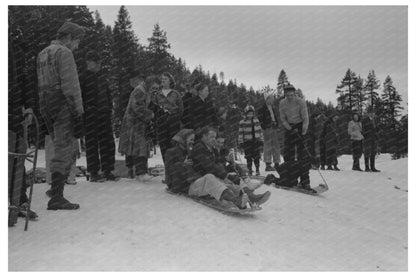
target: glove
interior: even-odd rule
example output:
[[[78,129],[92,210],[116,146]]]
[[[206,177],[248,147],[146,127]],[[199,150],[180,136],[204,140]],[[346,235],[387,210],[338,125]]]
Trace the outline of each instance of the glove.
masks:
[[[84,126],[83,117],[82,116],[78,116],[74,118],[73,125],[73,133],[74,137],[78,139],[79,138],[83,138],[81,137],[85,136],[85,130]]]
[[[240,185],[240,177],[237,175],[233,174],[229,174],[227,177],[227,179],[234,183],[234,184],[239,185]]]

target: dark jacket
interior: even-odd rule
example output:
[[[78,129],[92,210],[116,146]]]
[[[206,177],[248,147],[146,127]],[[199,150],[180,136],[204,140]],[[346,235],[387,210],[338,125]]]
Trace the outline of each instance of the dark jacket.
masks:
[[[258,111],[257,116],[258,114],[258,119],[260,122],[261,126],[263,130],[271,128],[273,123],[272,120],[269,110],[266,104],[264,104]],[[276,128],[278,125],[278,112],[274,106],[272,106],[273,113],[276,121]]]
[[[212,151],[200,140],[194,147],[191,153],[191,158],[193,162],[193,167],[196,172],[202,176],[210,173],[217,177],[221,179],[226,179],[227,173],[223,165],[217,161],[217,157],[214,151]]]
[[[182,122],[184,126],[183,127],[188,129],[192,129],[192,113],[191,115],[192,109],[194,96],[189,92],[188,92],[182,97],[183,107],[183,111]]]
[[[100,71],[95,73],[87,69],[80,77],[80,84],[81,88],[84,111],[84,116],[85,120],[86,130],[96,127],[98,127],[104,122],[111,125],[111,119],[112,107],[113,109],[111,94],[108,83],[104,75]]]
[[[339,141],[337,129],[335,122],[333,122],[333,117],[329,117],[324,124],[322,133],[321,134],[321,139],[322,139],[325,146],[325,150],[326,162],[328,165],[336,163],[337,156],[338,152],[338,147]]]
[[[199,97],[194,97],[192,104],[191,112],[192,120],[192,129],[196,130],[203,127],[208,126],[215,127],[219,125],[219,121],[217,117],[215,109],[212,101],[208,98],[204,101]]]
[[[372,143],[377,142],[378,138],[378,128],[376,123],[375,122],[375,118],[373,121],[367,116],[363,118],[362,123],[362,127],[364,139],[364,144],[367,145]]]
[[[23,132],[22,122],[24,118],[22,111],[22,108],[30,108],[34,109],[34,95],[28,86],[28,82],[25,69],[26,65],[25,54],[25,43],[22,36],[15,34],[9,34],[8,54],[9,52],[8,77],[9,88],[8,93],[8,129],[15,132]]]
[[[169,180],[168,187],[172,190],[176,192],[188,193],[189,188],[190,184],[201,176],[195,172],[191,166],[184,163],[187,155],[187,151],[178,146],[176,146],[167,150],[165,158],[166,174],[166,180]]]

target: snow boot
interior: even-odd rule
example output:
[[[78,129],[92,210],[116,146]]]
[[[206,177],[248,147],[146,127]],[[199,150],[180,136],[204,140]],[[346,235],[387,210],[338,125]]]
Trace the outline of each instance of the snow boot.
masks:
[[[273,182],[274,184],[277,178],[272,174],[268,174],[265,178],[263,182],[263,183],[267,185],[271,185]]]
[[[367,156],[366,155],[364,161],[365,159],[365,171],[367,172],[371,172],[369,164],[369,157]]]
[[[47,209],[50,210],[72,210],[79,209],[79,204],[75,204],[70,202],[66,199],[63,196],[64,187],[64,183],[66,179],[66,176],[58,172],[53,172],[51,177],[52,181],[51,190],[50,188],[51,199],[49,200]]]
[[[362,170],[359,165],[359,160],[358,158],[354,158],[352,170],[357,171],[362,171]]]
[[[63,197],[52,197],[50,201],[48,203],[48,210],[75,210],[80,208],[79,204],[72,203]]]
[[[105,181],[105,178],[101,176],[101,175],[96,172],[91,172],[90,178],[89,181],[92,182],[98,182],[100,183]]]
[[[269,191],[264,192],[266,193],[260,194],[254,194],[254,190],[248,189],[250,188],[245,187],[243,190],[247,195],[250,202],[258,205],[259,206],[264,203],[270,198],[271,194]]]
[[[135,178],[134,169],[132,168],[128,168],[128,178],[133,179]]]
[[[24,203],[19,206],[19,211],[18,216],[21,217],[26,217],[26,214],[28,214],[29,221],[30,220],[37,220],[38,216],[37,213],[32,210],[28,209],[29,206],[27,202]]]
[[[108,181],[116,181],[120,180],[120,177],[119,176],[115,176],[111,171],[107,171],[105,172],[103,177]]]
[[[301,176],[301,179],[298,185],[298,187],[299,187],[306,190],[311,190],[310,184],[310,180],[309,175],[308,175]]]
[[[334,165],[334,170],[336,171],[340,171],[340,169],[336,166],[338,165]]]
[[[334,170],[332,166],[333,165],[329,165],[327,168],[327,170]]]
[[[325,166],[323,165],[321,165],[320,170],[325,170]]]
[[[371,156],[373,157],[370,157],[370,167],[372,172],[379,172],[381,171],[375,168],[375,156]]]
[[[271,165],[271,163],[266,163],[266,167],[265,170],[266,172],[271,171],[275,171],[275,167],[274,169]]]

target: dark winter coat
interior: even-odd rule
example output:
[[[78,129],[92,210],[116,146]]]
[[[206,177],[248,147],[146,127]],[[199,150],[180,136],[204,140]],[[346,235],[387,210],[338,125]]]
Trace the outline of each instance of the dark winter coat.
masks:
[[[333,122],[333,117],[329,117],[324,124],[323,130],[321,135],[321,139],[322,139],[325,146],[325,150],[326,162],[327,165],[336,164],[337,157],[338,151],[338,146],[339,142],[337,128],[335,122]]]
[[[192,115],[191,113],[193,104],[193,100],[195,96],[190,93],[191,92],[187,92],[182,98],[183,106],[183,114],[182,118],[183,128],[192,129]]]
[[[80,83],[82,95],[84,111],[85,126],[87,131],[92,129],[99,130],[103,128],[99,127],[104,124],[111,124],[112,102],[111,94],[108,83],[104,75],[100,71],[96,73],[88,70],[80,76]]]
[[[257,116],[263,130],[268,129],[273,127],[272,116],[271,118],[270,112],[266,104],[264,104],[258,111]],[[272,108],[276,123],[275,127],[279,126],[278,125],[278,119],[279,121],[278,114],[279,114],[275,106],[273,104]]]
[[[367,116],[363,118],[362,123],[362,127],[364,139],[364,147],[368,147],[372,145],[370,144],[376,143],[378,140],[378,128],[374,118],[372,121],[368,116]]]
[[[34,109],[35,103],[33,92],[29,89],[28,84],[25,67],[26,67],[25,53],[24,52],[26,47],[22,37],[11,33],[9,37],[8,52],[9,50],[9,60],[8,82],[9,86],[8,95],[8,129],[15,132],[22,132],[23,130],[21,123],[24,119],[22,111],[23,108],[30,108]]]
[[[214,151],[209,149],[203,141],[199,141],[194,147],[191,153],[191,158],[193,162],[193,167],[196,172],[202,176],[210,173],[217,177],[221,179],[226,179],[227,173],[223,165],[217,161],[217,157]]]
[[[237,108],[230,107],[227,112],[227,115],[225,121],[225,126],[224,130],[225,134],[225,147],[229,149],[232,148],[236,148],[237,146],[239,127],[239,122],[241,121],[242,117],[240,110],[236,107]]]
[[[216,127],[219,125],[219,121],[217,117],[214,105],[212,101],[207,97],[204,102],[199,96],[196,96],[192,102],[193,106],[191,107],[192,125],[192,129],[196,130],[201,129],[206,126]]]
[[[154,99],[155,103],[165,110],[169,113],[168,120],[169,121],[171,121],[179,123],[182,117],[183,113],[183,109],[184,109],[181,95],[178,91],[174,90],[171,90],[166,96],[160,91],[159,91],[155,94]]]
[[[129,102],[122,122],[120,134],[119,151],[122,154],[133,156],[147,157],[148,153],[148,145],[146,131],[147,124],[149,124],[153,116],[153,112],[149,109],[150,99],[150,95],[145,90],[143,82],[142,84],[135,88],[131,94]]]
[[[195,172],[192,166],[184,163],[187,155],[187,150],[182,148],[178,145],[167,150],[165,160],[165,168],[166,180],[168,180],[168,186],[172,191],[178,192],[187,193],[191,184],[197,179],[201,176]]]

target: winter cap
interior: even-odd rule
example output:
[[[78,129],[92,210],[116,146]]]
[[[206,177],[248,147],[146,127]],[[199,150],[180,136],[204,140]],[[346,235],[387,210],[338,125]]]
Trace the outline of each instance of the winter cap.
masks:
[[[284,93],[293,92],[291,91],[295,92],[296,90],[294,86],[290,84],[289,84],[285,86],[284,89]]]
[[[87,52],[85,60],[86,59],[88,61],[92,61],[97,62],[101,59],[100,58],[98,54],[95,50],[91,50]]]
[[[190,135],[195,134],[194,130],[192,129],[181,129],[172,139],[172,140],[180,144],[185,145],[186,141],[186,140]]]
[[[252,112],[254,112],[254,107],[251,105],[247,105],[244,110],[245,114],[246,114],[251,111]]]
[[[58,30],[58,33],[62,33],[71,34],[73,38],[78,38],[82,39],[85,34],[85,31],[83,27],[71,22],[66,21]]]

